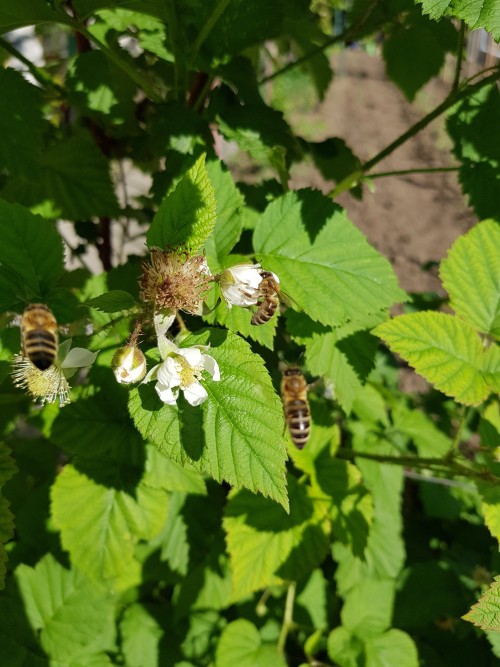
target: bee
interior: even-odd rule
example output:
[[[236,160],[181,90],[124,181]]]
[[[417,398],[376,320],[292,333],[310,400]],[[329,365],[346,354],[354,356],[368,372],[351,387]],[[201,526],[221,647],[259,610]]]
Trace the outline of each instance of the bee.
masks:
[[[39,370],[46,370],[55,363],[58,349],[58,324],[51,310],[44,304],[29,304],[22,313],[21,320],[21,330],[22,348],[23,356],[28,358]]]
[[[310,434],[310,410],[307,395],[308,389],[308,385],[300,369],[294,367],[290,367],[283,371],[281,386],[281,394],[283,403],[286,422],[292,441],[298,449],[302,449],[308,441]]]
[[[262,270],[260,273],[262,279],[259,285],[260,298],[257,304],[257,309],[254,313],[251,320],[251,325],[261,325],[267,323],[274,315],[278,307],[281,299],[286,305],[291,305],[291,298],[284,294],[279,285],[279,280],[275,274],[268,271]]]

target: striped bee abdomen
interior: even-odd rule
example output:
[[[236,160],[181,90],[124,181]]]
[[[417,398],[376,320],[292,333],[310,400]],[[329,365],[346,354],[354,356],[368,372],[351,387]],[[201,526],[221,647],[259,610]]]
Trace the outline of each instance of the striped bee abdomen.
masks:
[[[58,344],[57,322],[51,310],[44,304],[31,304],[24,311],[21,320],[21,327],[23,354],[40,370],[46,370],[55,363],[57,354]]]
[[[293,399],[286,404],[285,409],[285,415],[291,438],[297,448],[302,449],[308,440],[310,435],[310,416],[308,404],[305,400],[299,399]]]

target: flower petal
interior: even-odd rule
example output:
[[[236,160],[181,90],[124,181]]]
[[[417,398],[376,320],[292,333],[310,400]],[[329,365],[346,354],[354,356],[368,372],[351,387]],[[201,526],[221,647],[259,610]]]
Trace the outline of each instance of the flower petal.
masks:
[[[174,388],[176,393],[170,388],[165,386],[158,382],[155,386],[155,389],[161,401],[169,405],[175,405],[177,400],[178,394],[178,389]]]
[[[157,374],[158,382],[165,387],[171,388],[179,386],[181,382],[181,367],[172,357],[168,357],[160,366]]]
[[[183,356],[191,367],[199,366],[202,362],[202,356],[201,350],[197,347],[191,347],[189,348],[183,348],[178,350],[177,354]]]
[[[199,383],[192,383],[188,388],[184,389],[184,395],[187,401],[193,406],[197,406],[204,402],[208,396],[207,392],[203,386]]]
[[[62,368],[71,368],[88,367],[93,364],[97,356],[98,352],[91,352],[84,348],[75,347],[69,351],[61,365]]]
[[[203,368],[212,375],[213,381],[220,381],[220,372],[219,367],[217,363],[214,358],[209,355],[202,355],[203,359]]]

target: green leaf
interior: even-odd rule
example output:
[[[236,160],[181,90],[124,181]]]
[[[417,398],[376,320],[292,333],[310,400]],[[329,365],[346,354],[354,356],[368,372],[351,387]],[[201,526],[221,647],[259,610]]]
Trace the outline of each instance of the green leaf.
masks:
[[[364,639],[379,635],[390,627],[394,603],[395,585],[393,580],[365,580],[349,592],[341,612],[342,625],[360,638]]]
[[[135,305],[135,300],[130,293],[122,290],[113,290],[89,300],[86,305],[106,313],[113,313],[133,308]]]
[[[39,217],[34,215],[18,204],[11,204],[0,199],[0,229],[2,240],[0,244],[0,308],[5,309],[24,303],[42,300],[63,274],[63,251],[62,242],[53,225]]]
[[[390,629],[389,631],[381,635],[371,638],[366,641],[366,667],[388,667],[393,665],[399,667],[418,667],[420,663],[416,645],[410,636],[406,633],[397,629]]]
[[[72,560],[77,567],[90,578],[107,581],[111,585],[117,585],[112,582],[124,577],[127,586],[138,584],[139,571],[134,572],[134,546],[139,539],[150,539],[160,531],[166,519],[167,497],[166,492],[140,484],[131,492],[99,484],[68,464],[52,486],[52,518],[55,526],[61,533],[62,546],[70,552]]]
[[[419,20],[412,17],[410,25],[406,24],[397,27],[383,43],[383,55],[386,65],[387,74],[398,86],[409,100],[413,100],[416,94],[424,84],[433,77],[438,75],[444,63],[446,52],[455,50],[457,41],[457,34],[451,23],[445,20],[438,23],[433,22],[424,17],[420,16]]]
[[[397,285],[397,280],[390,264],[370,246],[363,235],[349,221],[342,210],[317,191],[304,190],[289,193],[270,204],[257,224],[254,233],[254,248],[265,269],[273,271],[279,276],[283,290],[314,320],[327,325],[337,326],[349,320],[365,322],[370,315],[390,306],[396,301],[405,299],[405,294]]]
[[[39,633],[41,648],[52,658],[63,661],[75,659],[79,656],[113,648],[115,631],[114,620],[114,601],[105,590],[92,582],[79,572],[74,570],[66,570],[48,553],[34,568],[21,564],[16,571],[16,579],[24,605],[25,612],[33,630]]]
[[[120,624],[122,638],[122,650],[128,667],[142,667],[146,665],[150,667],[159,667],[160,643],[164,635],[164,630],[153,613],[158,610],[151,605],[145,605],[134,603],[125,609]]]
[[[118,213],[119,207],[109,173],[109,163],[86,132],[81,131],[67,139],[60,141],[47,149],[40,156],[29,177],[19,178],[10,182],[2,193],[6,199],[19,201],[44,217],[53,218],[61,217],[74,220],[90,218],[94,216],[112,216]]]
[[[24,26],[50,22],[70,23],[71,19],[66,12],[56,9],[56,3],[52,4],[48,2],[33,4],[32,0],[17,0],[14,2],[2,2],[0,9],[0,29],[2,33]]]
[[[448,314],[433,312],[421,312],[399,316],[377,327],[373,332],[385,341],[390,348],[402,356],[418,373],[422,375],[439,390],[461,403],[468,405],[477,405],[486,399],[490,392],[484,373],[484,350],[479,336],[468,324]]]
[[[0,88],[3,94],[2,111],[0,118],[0,135],[3,139],[0,143],[0,164],[14,174],[23,174],[28,178],[34,162],[41,154],[43,145],[42,140],[43,134],[47,129],[47,124],[42,115],[42,107],[43,99],[39,88],[27,82],[21,73],[9,68],[1,68],[0,73]],[[0,21],[2,11],[0,8]]]
[[[467,97],[452,110],[447,120],[447,130],[454,143],[453,152],[461,163],[459,178],[463,191],[468,195],[471,206],[475,209],[479,219],[494,218],[498,216],[498,200],[500,196],[500,132],[497,121],[500,110],[500,94],[496,85],[485,86],[474,94]]]
[[[364,662],[364,647],[362,641],[343,626],[340,626],[331,631],[327,639],[328,656],[340,667],[360,667]]]
[[[213,233],[207,240],[205,247],[208,265],[213,273],[220,272],[223,267],[224,260],[239,239],[242,229],[242,219],[239,213],[244,203],[244,198],[236,186],[229,171],[225,170],[221,162],[215,161],[209,161],[206,166],[208,176],[215,192],[217,212],[217,219]]]
[[[482,595],[477,603],[473,605],[471,609],[462,618],[485,630],[490,630],[500,632],[500,576],[497,576],[486,592]]]
[[[198,472],[187,465],[182,466],[164,455],[154,446],[148,443],[147,447],[146,474],[144,483],[149,486],[173,492],[180,492],[206,496],[206,484],[204,479]]]
[[[454,311],[468,323],[480,332],[489,333],[500,339],[500,264],[498,260],[500,253],[500,225],[492,220],[480,223],[454,243],[448,254],[447,258],[442,261],[440,267],[440,275],[444,287],[450,295],[450,304]]]
[[[233,667],[237,665],[241,667],[286,667],[285,659],[278,653],[276,645],[265,644],[255,626],[247,620],[240,619],[228,624],[222,633],[217,648],[215,660],[215,667]]]
[[[482,495],[482,510],[485,524],[493,537],[500,543],[500,491],[496,485],[484,484],[480,484],[479,489]]]
[[[147,243],[149,247],[157,247],[164,250],[168,247],[184,246],[188,252],[197,253],[212,233],[216,223],[217,209],[214,189],[210,181],[205,165],[205,154],[203,154],[187,172],[172,192],[168,194],[162,203],[152,222],[147,235]]]
[[[4,589],[5,581],[7,556],[4,545],[8,541],[13,537],[14,531],[14,518],[9,508],[9,503],[0,493],[0,590]]]
[[[237,487],[244,487],[272,498],[287,508],[285,472],[286,449],[283,438],[284,428],[282,404],[275,392],[261,358],[253,353],[246,342],[231,332],[207,329],[202,333],[190,336],[183,342],[184,346],[211,344],[209,354],[218,362],[221,375],[220,383],[207,380],[204,384],[209,396],[201,408],[193,408],[182,401],[177,407],[163,405],[157,396],[152,383],[131,391],[129,409],[137,428],[144,438],[148,438],[168,456],[183,465],[186,461],[203,474],[208,474],[218,481],[224,480]]]
[[[484,28],[486,31],[491,32],[495,40],[500,40],[500,4],[499,0],[478,0],[472,3],[467,0],[459,0],[455,1],[449,0],[418,0],[422,5],[422,11],[433,19],[439,19],[444,16],[452,16],[459,19],[464,20],[470,29]]]
[[[0,442],[0,488],[10,479],[14,476],[18,469],[16,464],[13,459],[11,455],[11,451],[4,443]]]
[[[102,121],[108,119],[114,130],[122,125],[126,124],[131,127],[135,120],[135,107],[134,98],[136,86],[130,77],[100,51],[94,50],[80,54],[70,62],[65,82],[69,100],[71,104],[83,110],[84,114],[97,116]]]
[[[452,440],[444,432],[439,429],[428,415],[414,409],[408,409],[405,407],[400,406],[392,412],[392,416],[394,428],[412,439],[416,446],[419,456],[424,457],[435,457],[440,458],[449,452],[452,446]]]
[[[293,477],[289,477],[290,514],[280,507],[263,498],[243,490],[232,496],[227,506],[223,523],[227,536],[226,540],[230,557],[233,576],[233,597],[237,599],[249,592],[290,580],[296,581],[321,563],[326,553],[329,528],[324,500],[316,499],[310,487],[298,483]]]

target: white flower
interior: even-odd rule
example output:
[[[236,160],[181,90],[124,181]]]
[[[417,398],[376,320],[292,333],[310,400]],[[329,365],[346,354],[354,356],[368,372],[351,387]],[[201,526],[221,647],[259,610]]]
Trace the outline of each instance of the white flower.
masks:
[[[158,338],[160,353],[163,361],[152,369],[145,378],[144,383],[153,379],[157,380],[155,388],[161,400],[168,405],[175,405],[179,394],[179,390],[183,391],[186,399],[191,405],[197,406],[206,400],[208,395],[206,390],[200,382],[205,370],[211,375],[213,381],[220,381],[220,373],[218,365],[214,358],[202,352],[207,347],[201,346],[195,346],[188,348],[179,348],[165,337]]]
[[[245,307],[255,305],[261,296],[259,288],[262,278],[262,270],[260,264],[239,264],[225,270],[221,275],[219,279],[219,284],[223,295],[230,309],[234,305]]]
[[[39,399],[42,405],[46,403],[52,403],[58,400],[61,407],[70,402],[69,394],[70,388],[67,378],[74,374],[78,368],[91,366],[98,353],[93,353],[83,348],[76,348],[70,349],[71,340],[67,340],[59,346],[58,355],[58,361],[45,370],[40,370],[27,358],[20,354],[14,357],[11,375],[16,386],[26,390],[34,399]]]
[[[129,346],[120,348],[113,357],[111,364],[116,379],[118,383],[128,384],[139,381],[143,378],[146,372],[146,360],[144,355],[140,349],[134,346]]]

